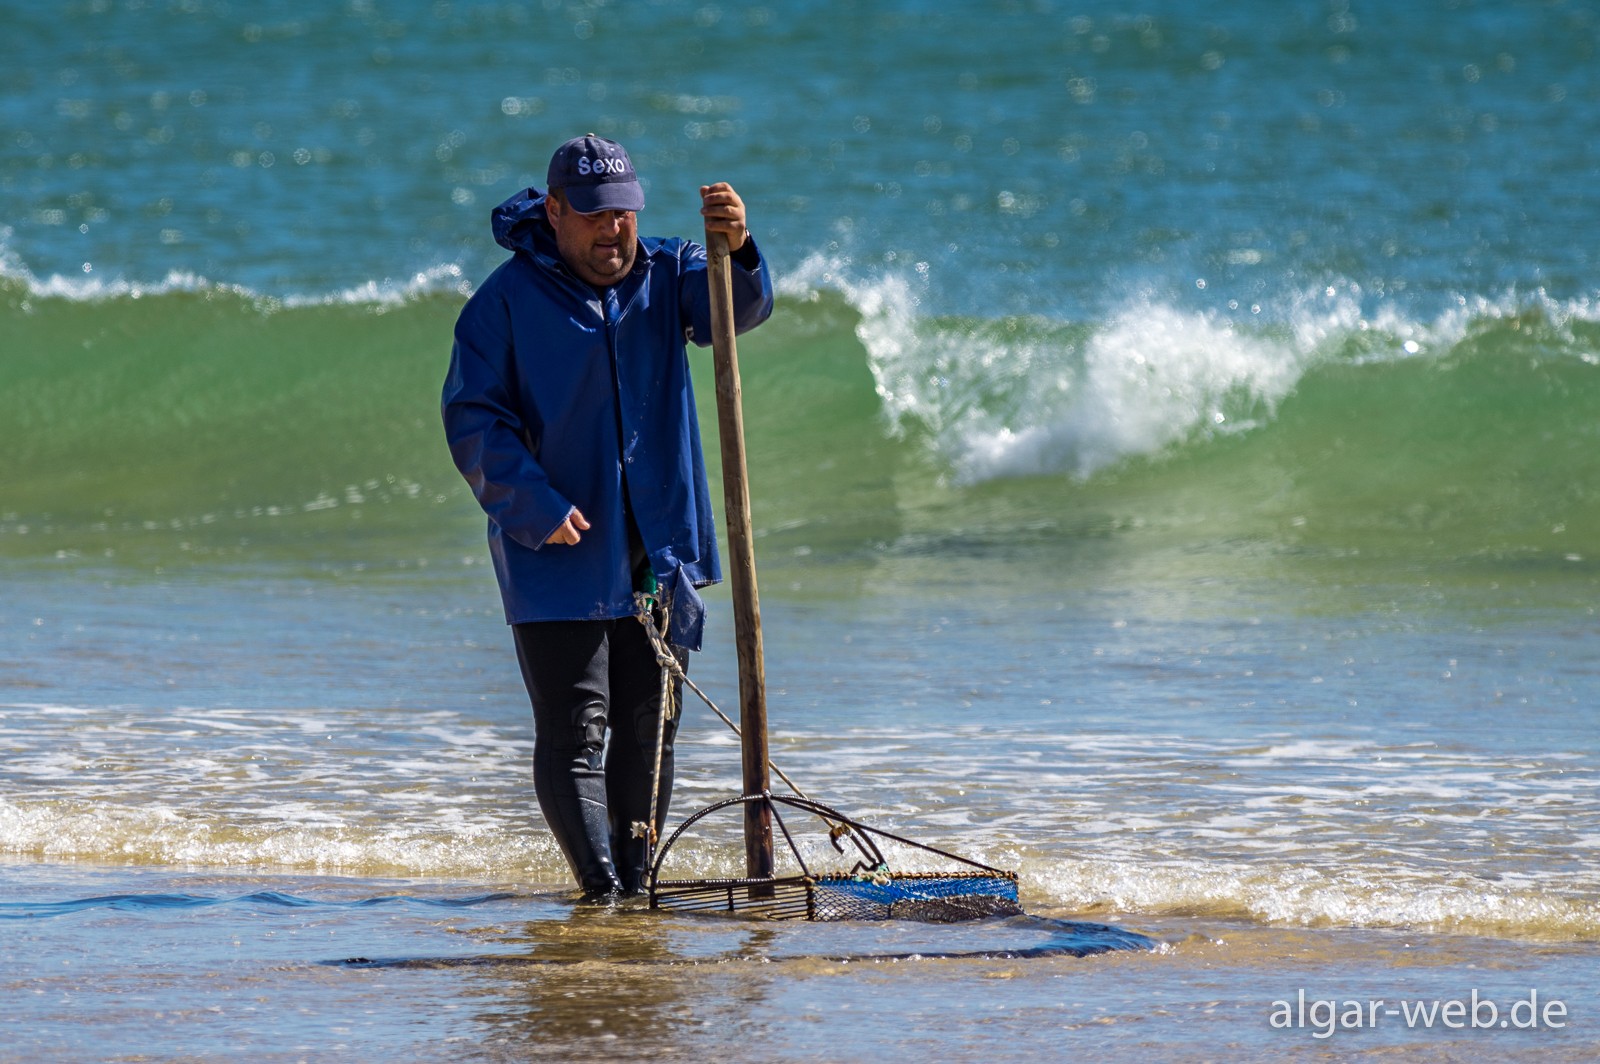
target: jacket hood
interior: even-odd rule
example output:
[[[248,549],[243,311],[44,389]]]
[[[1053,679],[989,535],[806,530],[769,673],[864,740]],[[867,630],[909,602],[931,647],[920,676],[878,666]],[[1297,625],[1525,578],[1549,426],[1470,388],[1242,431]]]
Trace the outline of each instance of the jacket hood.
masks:
[[[554,231],[550,225],[545,210],[547,192],[531,187],[514,194],[491,211],[492,233],[497,243],[510,251],[525,253],[553,267],[563,262]],[[639,269],[647,257],[655,253],[662,245],[662,239],[639,237],[640,259],[634,269]]]
[[[545,211],[546,192],[530,187],[515,194],[493,209],[491,216],[493,236],[497,243],[511,251],[522,251],[543,257],[559,257],[555,236],[548,222]]]

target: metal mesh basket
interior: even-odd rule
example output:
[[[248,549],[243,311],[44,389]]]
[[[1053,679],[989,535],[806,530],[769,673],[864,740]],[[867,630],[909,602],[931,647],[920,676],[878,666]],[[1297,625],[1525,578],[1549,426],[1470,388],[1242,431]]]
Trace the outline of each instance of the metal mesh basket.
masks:
[[[828,921],[905,919],[941,923],[1020,914],[1016,873],[997,869],[864,824],[807,798],[767,795],[745,795],[707,807],[684,822],[660,850],[651,874],[650,904],[653,909],[732,913],[750,917]],[[766,804],[787,845],[787,857],[796,873],[765,878],[663,879],[673,846],[687,829],[709,815],[752,803]],[[801,811],[823,822],[834,851],[855,863],[846,871],[813,871],[781,813],[785,809]],[[885,843],[890,849],[916,858],[918,864],[944,865],[937,869],[893,870],[884,855]]]

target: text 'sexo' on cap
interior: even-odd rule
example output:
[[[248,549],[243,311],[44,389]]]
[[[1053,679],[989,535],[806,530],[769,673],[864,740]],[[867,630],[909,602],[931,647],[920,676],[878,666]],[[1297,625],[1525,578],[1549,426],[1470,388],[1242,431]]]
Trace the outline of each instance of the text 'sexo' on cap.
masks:
[[[630,159],[620,144],[591,134],[567,141],[557,149],[550,162],[547,179],[548,188],[563,190],[571,208],[585,214],[609,210],[638,211],[644,208],[644,194]]]

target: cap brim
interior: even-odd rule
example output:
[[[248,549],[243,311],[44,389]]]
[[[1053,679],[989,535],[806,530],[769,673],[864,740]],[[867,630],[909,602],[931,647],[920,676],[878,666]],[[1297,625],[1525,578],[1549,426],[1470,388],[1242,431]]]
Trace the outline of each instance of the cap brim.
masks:
[[[579,213],[587,214],[610,210],[641,211],[645,204],[642,186],[637,182],[607,182],[595,185],[569,186],[564,190],[568,204]]]

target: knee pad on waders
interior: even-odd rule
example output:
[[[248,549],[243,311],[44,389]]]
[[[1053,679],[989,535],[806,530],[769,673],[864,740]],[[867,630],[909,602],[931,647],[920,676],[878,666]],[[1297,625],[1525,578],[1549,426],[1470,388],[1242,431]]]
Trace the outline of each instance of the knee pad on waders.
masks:
[[[577,708],[573,722],[577,753],[589,771],[598,772],[603,770],[603,756],[608,725],[608,713],[604,703],[596,700],[585,703]]]

